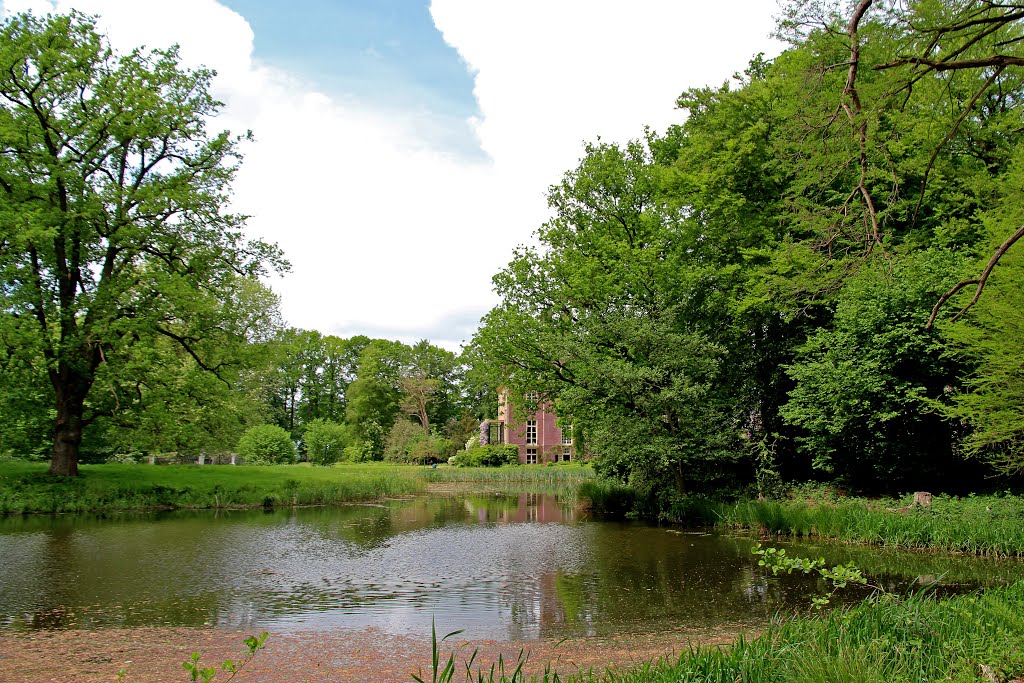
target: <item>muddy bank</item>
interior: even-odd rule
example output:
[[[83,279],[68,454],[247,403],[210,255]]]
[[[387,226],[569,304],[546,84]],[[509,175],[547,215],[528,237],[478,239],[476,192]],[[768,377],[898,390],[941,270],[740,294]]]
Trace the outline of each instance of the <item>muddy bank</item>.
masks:
[[[219,629],[142,628],[11,633],[0,633],[0,668],[7,683],[113,683],[121,669],[126,669],[125,683],[170,683],[189,679],[181,664],[193,651],[201,652],[205,666],[218,666],[224,659],[241,659],[247,632]],[[430,639],[388,635],[372,630],[341,630],[329,632],[271,633],[266,646],[234,681],[257,683],[364,683],[407,683],[411,672],[430,671]],[[476,665],[487,668],[501,656],[513,662],[524,647],[530,654],[528,670],[537,673],[549,663],[561,673],[611,666],[625,667],[661,656],[674,656],[696,643],[721,644],[731,642],[739,632],[735,630],[677,631],[652,635],[577,639],[562,641],[468,641],[452,639],[444,654],[454,650],[462,661],[478,650]]]

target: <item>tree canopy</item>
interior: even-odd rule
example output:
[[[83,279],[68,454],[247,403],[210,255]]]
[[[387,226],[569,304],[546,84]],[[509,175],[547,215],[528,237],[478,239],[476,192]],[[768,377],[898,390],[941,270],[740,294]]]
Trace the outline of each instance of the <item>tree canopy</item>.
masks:
[[[1007,472],[1024,461],[1012,415],[996,406],[1019,403],[1005,378],[1022,367],[1010,347],[1011,328],[991,317],[997,302],[973,304],[966,288],[996,277],[999,299],[1017,295],[995,266],[1019,236],[1018,167],[1024,121],[1020,7],[988,2],[788,2],[778,29],[791,47],[770,62],[758,55],[730,83],[685,91],[678,100],[684,122],[627,144],[588,144],[582,162],[548,192],[553,218],[538,229],[539,247],[521,248],[493,281],[502,302],[484,318],[472,350],[497,380],[541,391],[582,430],[598,467],[667,500],[696,487],[741,486],[761,480],[758,470],[780,472],[791,480],[815,477],[867,489],[964,486],[990,472],[965,460],[972,453]],[[979,325],[1000,342],[977,344]]]
[[[261,333],[261,317],[244,314],[244,301],[267,269],[286,266],[275,246],[244,237],[244,217],[228,211],[230,184],[239,165],[241,138],[225,132],[210,134],[206,126],[221,105],[209,93],[212,71],[182,69],[175,48],[117,54],[109,47],[90,17],[75,13],[40,18],[30,14],[14,15],[0,26],[0,268],[2,275],[0,332],[10,367],[48,379],[47,400],[53,410],[52,474],[75,475],[85,427],[134,399],[118,388],[144,380],[135,361],[160,346],[159,338],[171,341],[200,369],[224,376],[236,361],[231,350]],[[109,382],[115,405],[97,397],[97,382]]]

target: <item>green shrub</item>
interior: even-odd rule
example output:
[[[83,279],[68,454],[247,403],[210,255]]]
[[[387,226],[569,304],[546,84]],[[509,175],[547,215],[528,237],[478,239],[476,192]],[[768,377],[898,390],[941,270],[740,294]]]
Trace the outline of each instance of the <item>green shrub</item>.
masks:
[[[409,420],[399,417],[389,432],[385,446],[384,459],[391,462],[423,464],[445,461],[456,452],[456,447],[451,440],[435,433],[426,434],[419,425]]]
[[[422,464],[447,461],[456,450],[455,446],[449,439],[434,435],[416,441],[410,448],[407,462]]]
[[[385,461],[407,463],[415,460],[410,456],[411,450],[420,442],[429,439],[429,435],[425,433],[421,426],[400,415],[394,423],[389,431],[385,441],[383,456]]]
[[[282,428],[275,425],[265,424],[252,427],[245,432],[238,443],[238,454],[242,456],[247,464],[258,465],[281,464],[294,462],[295,454],[294,445],[288,432]]]
[[[499,467],[505,465],[519,465],[518,446],[511,444],[503,444],[501,445],[487,445],[457,453],[451,463],[461,467]]]
[[[307,424],[304,431],[304,441],[309,461],[316,464],[329,465],[345,458],[346,450],[355,440],[350,427],[347,425],[323,419],[316,419]]]
[[[346,462],[358,463],[363,462],[367,462],[373,460],[372,444],[364,441],[358,441],[344,448],[344,455],[342,459]]]

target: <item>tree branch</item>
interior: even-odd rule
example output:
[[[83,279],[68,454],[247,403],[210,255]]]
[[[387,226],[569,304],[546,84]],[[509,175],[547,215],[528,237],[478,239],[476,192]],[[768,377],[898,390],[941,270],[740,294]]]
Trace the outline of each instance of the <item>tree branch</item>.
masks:
[[[932,327],[940,307],[951,297],[962,288],[974,284],[978,285],[971,301],[958,312],[950,321],[954,322],[963,316],[979,299],[986,283],[995,266],[1010,247],[1024,235],[1024,225],[1023,225],[1001,245],[991,257],[980,277],[976,279],[966,280],[959,283],[941,297],[934,307],[927,323],[926,330]]]
[[[199,356],[189,343],[195,340],[176,334],[167,329],[163,328],[159,326],[155,326],[155,330],[159,333],[177,342],[193,359],[203,370],[210,372],[230,388],[231,384],[219,373],[219,368],[224,365],[211,366],[207,365]]]
[[[873,67],[877,70],[883,70],[906,65],[925,66],[934,71],[949,71],[979,68],[995,67],[1004,68],[1010,66],[1024,66],[1024,58],[1010,55],[991,55],[981,58],[949,61],[939,60],[922,57],[909,57]]]

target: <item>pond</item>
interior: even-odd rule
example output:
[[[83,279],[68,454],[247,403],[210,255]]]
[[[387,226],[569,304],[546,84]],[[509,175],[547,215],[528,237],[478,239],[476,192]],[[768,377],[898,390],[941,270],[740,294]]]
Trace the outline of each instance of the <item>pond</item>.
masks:
[[[393,634],[428,634],[433,617],[441,630],[465,629],[465,638],[521,640],[759,625],[779,611],[805,610],[819,583],[806,577],[766,575],[751,553],[753,539],[642,524],[595,520],[572,500],[548,494],[426,496],[377,504],[267,511],[176,512],[95,517],[75,516],[0,518],[0,628],[17,630],[149,626],[211,626],[295,631],[371,627]],[[939,579],[943,592],[1009,581],[1021,576],[1022,563],[940,555],[891,552],[833,545],[786,544],[792,553],[824,557],[831,562],[854,561],[889,589],[906,592]],[[864,593],[848,592],[842,599],[859,599]]]

